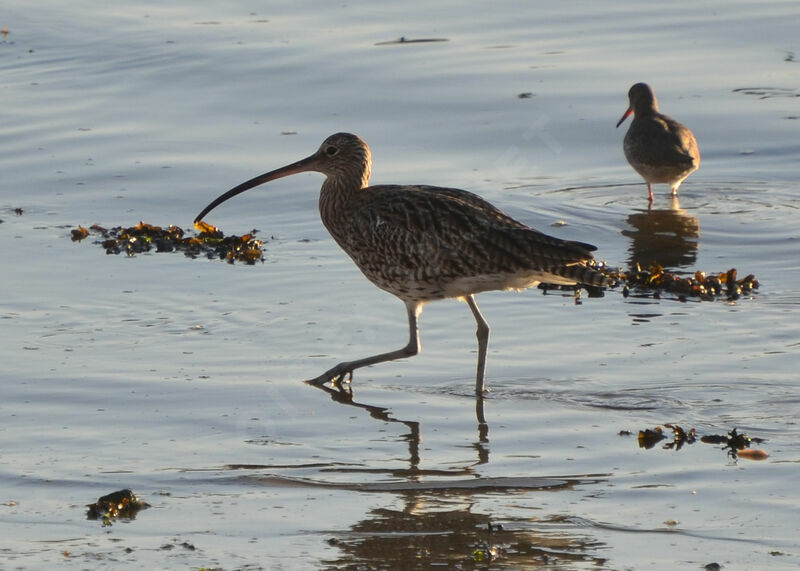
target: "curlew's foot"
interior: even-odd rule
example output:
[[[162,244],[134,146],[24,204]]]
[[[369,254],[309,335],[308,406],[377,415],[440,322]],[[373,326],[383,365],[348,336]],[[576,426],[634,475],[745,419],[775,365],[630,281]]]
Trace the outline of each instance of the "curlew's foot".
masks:
[[[330,382],[333,387],[337,388],[341,388],[343,384],[349,384],[352,382],[353,370],[349,365],[349,363],[340,363],[340,364],[327,371],[321,375],[313,379],[307,380],[304,382],[314,385],[324,385]]]

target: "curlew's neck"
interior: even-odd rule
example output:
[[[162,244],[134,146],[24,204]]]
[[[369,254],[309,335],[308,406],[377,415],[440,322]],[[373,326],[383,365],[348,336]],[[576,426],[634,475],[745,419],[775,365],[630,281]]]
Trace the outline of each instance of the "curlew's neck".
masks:
[[[339,234],[347,230],[349,224],[348,219],[355,206],[355,202],[359,201],[363,193],[368,191],[368,187],[371,170],[371,163],[368,148],[365,160],[340,166],[335,172],[329,172],[321,187],[318,204],[321,220],[329,232],[341,244]]]

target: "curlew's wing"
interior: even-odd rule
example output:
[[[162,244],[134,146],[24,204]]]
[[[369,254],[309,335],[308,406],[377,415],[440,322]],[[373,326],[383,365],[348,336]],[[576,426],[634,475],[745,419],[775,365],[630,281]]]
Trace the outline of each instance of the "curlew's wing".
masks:
[[[378,283],[377,274],[393,274],[387,278],[399,282],[408,280],[446,282],[483,275],[504,275],[529,272],[539,272],[572,278],[575,272],[569,269],[591,259],[594,245],[565,241],[539,232],[512,218],[478,196],[463,190],[428,186],[375,186],[363,190],[361,196],[348,210],[347,232],[336,232],[329,228],[337,241],[371,280]]]

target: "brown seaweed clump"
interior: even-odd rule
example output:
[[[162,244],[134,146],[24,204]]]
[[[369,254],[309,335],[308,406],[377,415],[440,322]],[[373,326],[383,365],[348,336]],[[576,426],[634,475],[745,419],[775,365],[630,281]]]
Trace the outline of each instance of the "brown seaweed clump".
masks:
[[[150,507],[150,505],[142,501],[129,489],[123,489],[101,497],[94,503],[87,505],[87,519],[92,520],[102,519],[103,526],[111,526],[114,519],[125,519],[134,520],[139,511]]]
[[[649,269],[642,269],[638,264],[629,271],[609,267],[603,262],[591,261],[589,265],[616,282],[611,288],[622,286],[623,297],[652,297],[656,299],[668,296],[679,301],[711,301],[722,298],[732,302],[744,295],[749,295],[759,288],[759,281],[752,273],[742,278],[738,278],[736,268],[723,272],[707,274],[698,270],[691,274],[681,274],[664,269],[660,264],[654,262]],[[542,283],[539,288],[545,290],[574,290],[578,292],[582,288],[587,290],[590,297],[602,297],[604,288],[591,286],[561,286]]]
[[[696,429],[685,430],[678,424],[663,424],[664,428],[657,426],[652,429],[639,430],[637,439],[638,447],[645,449],[653,449],[655,445],[669,437],[668,433],[665,428],[671,432],[672,439],[661,446],[665,449],[679,451],[685,445],[694,444],[698,439]],[[750,448],[751,444],[759,444],[764,440],[757,437],[751,437],[744,433],[740,433],[734,428],[725,435],[715,434],[705,435],[699,438],[701,442],[709,444],[721,444],[731,458],[744,458],[754,460],[762,460],[768,457],[767,452],[759,449]],[[629,431],[621,431],[620,435],[630,435]]]
[[[749,274],[743,278],[737,278],[737,271],[734,267],[725,272],[708,274],[698,271],[691,275],[681,275],[665,270],[661,265],[654,263],[647,271],[638,266],[627,272],[620,272],[619,278],[625,282],[623,289],[623,295],[627,297],[632,291],[642,293],[652,291],[654,297],[659,297],[663,291],[675,295],[681,301],[685,301],[692,296],[700,300],[713,300],[723,296],[728,300],[735,300],[744,295],[750,294],[754,290],[758,289],[760,283],[753,274]]]
[[[135,226],[127,227],[120,226],[109,229],[94,224],[87,229],[80,225],[71,231],[71,240],[80,241],[95,233],[102,238],[94,242],[103,246],[107,254],[119,254],[124,253],[128,256],[154,251],[159,252],[170,252],[181,251],[188,257],[195,258],[204,256],[210,259],[218,258],[233,263],[237,261],[252,265],[259,261],[263,261],[263,242],[255,238],[255,231],[241,236],[226,236],[218,229],[203,222],[196,223],[195,227],[198,231],[196,235],[189,235],[180,227],[173,225],[164,228],[141,222]]]
[[[686,432],[680,425],[665,424],[664,427],[672,430],[673,440],[662,445],[666,449],[671,449],[680,450],[684,444],[693,444],[696,440],[696,430],[693,428]],[[639,431],[637,440],[640,448],[651,449],[659,442],[668,437],[664,430],[661,426],[657,426],[652,429],[646,429]]]

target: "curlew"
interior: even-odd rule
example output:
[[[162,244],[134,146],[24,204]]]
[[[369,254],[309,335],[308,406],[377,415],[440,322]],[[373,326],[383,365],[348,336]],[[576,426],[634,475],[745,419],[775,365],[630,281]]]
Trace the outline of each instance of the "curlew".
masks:
[[[402,300],[406,307],[409,330],[409,342],[400,349],[338,364],[310,382],[315,384],[340,383],[357,368],[415,355],[420,351],[418,319],[424,303],[447,298],[460,298],[467,303],[477,323],[478,354],[476,394],[483,395],[486,358],[490,328],[480,311],[474,295],[483,291],[528,288],[542,281],[559,284],[609,285],[610,280],[589,265],[595,246],[548,236],[515,220],[477,195],[463,190],[422,185],[368,185],[372,163],[370,148],[360,137],[347,133],[337,133],[327,138],[315,153],[308,157],[240,184],[212,201],[195,219],[197,223],[210,211],[227,200],[249,189],[279,178],[306,171],[316,171],[326,176],[319,195],[319,209],[322,222],[334,239],[372,283]]]
[[[623,148],[625,156],[630,165],[640,174],[647,184],[649,196],[649,203],[653,202],[652,184],[665,183],[670,184],[672,196],[676,196],[681,183],[693,172],[698,169],[700,162],[700,155],[695,136],[687,127],[667,116],[659,113],[657,99],[651,87],[644,83],[636,83],[629,90],[629,107],[618,122],[618,128],[632,112],[635,116],[624,138]]]

